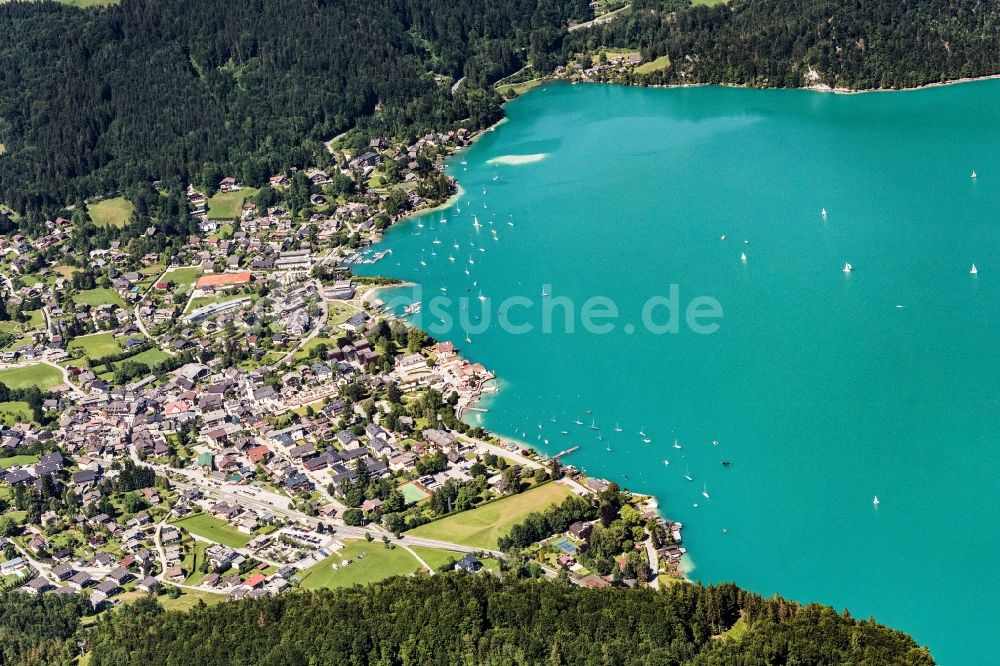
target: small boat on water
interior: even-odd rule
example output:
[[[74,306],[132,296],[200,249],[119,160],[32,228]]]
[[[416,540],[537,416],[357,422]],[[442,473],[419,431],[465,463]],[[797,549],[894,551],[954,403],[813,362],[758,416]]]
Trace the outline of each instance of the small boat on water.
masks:
[[[442,244],[441,243],[441,241],[439,238],[435,238],[433,241],[433,244],[438,245]]]
[[[978,270],[975,264],[973,263],[969,273],[972,275],[976,275],[978,274]]]
[[[848,273],[852,272],[853,268],[852,264],[850,263],[845,263],[843,270],[844,273]]]
[[[646,433],[644,431],[644,427],[641,427],[638,433],[641,436],[645,437],[646,435]]]
[[[745,252],[743,253],[741,253],[741,262],[745,264],[748,260],[746,255]]]
[[[681,449],[682,447],[679,442],[678,439],[675,438],[675,440],[673,444],[673,448],[677,449]]]
[[[707,499],[710,497],[707,491],[707,486],[703,483],[703,488],[702,495]]]
[[[583,425],[583,421],[578,418],[573,422],[578,425]]]
[[[685,473],[684,478],[689,481],[693,481],[693,477],[690,475],[689,468],[688,468]]]
[[[481,302],[485,302],[487,298],[487,297],[483,295],[481,291],[480,292],[477,299],[481,301]]]
[[[561,433],[563,435],[567,435],[569,434],[568,431],[564,430],[562,430]]]
[[[718,446],[719,444],[718,440],[713,440],[712,443],[713,446]]]
[[[670,464],[669,460],[664,459],[663,462],[666,465],[664,466],[669,466]]]
[[[591,429],[597,430],[598,428],[598,426],[596,424],[596,420],[592,420],[592,424],[590,426]]]
[[[556,416],[555,418],[554,413],[551,417],[551,422],[556,423],[557,421]]]
[[[449,257],[449,261],[451,262],[455,262],[456,260],[456,258],[452,255],[450,253]]]
[[[615,432],[622,432],[622,428],[619,426],[617,422],[616,423],[614,428]]]
[[[727,239],[727,235],[726,234],[722,234],[720,238],[720,240],[724,241]]]
[[[644,442],[642,443],[648,444],[652,443],[652,439],[648,438],[644,438],[642,441]]]
[[[731,467],[731,463],[729,460],[725,460],[721,462],[723,466],[728,468]]]
[[[827,211],[824,206],[821,211],[821,217],[826,218],[827,216]]]
[[[878,498],[877,495],[874,497],[873,504],[874,506],[878,506],[880,503]]]
[[[975,180],[977,177],[976,171],[974,170],[973,170],[970,175],[971,179]]]

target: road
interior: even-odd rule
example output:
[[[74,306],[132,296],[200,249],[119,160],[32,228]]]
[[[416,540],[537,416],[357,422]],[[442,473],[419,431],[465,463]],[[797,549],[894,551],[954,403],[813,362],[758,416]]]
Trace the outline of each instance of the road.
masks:
[[[626,4],[626,5],[612,12],[603,15],[589,21],[571,26],[567,29],[570,33],[579,30],[607,23],[614,19],[618,14],[631,8],[631,4]]]
[[[644,543],[653,577],[649,584],[653,589],[659,589],[658,572],[659,567],[657,551],[653,546],[651,539],[647,539]]]

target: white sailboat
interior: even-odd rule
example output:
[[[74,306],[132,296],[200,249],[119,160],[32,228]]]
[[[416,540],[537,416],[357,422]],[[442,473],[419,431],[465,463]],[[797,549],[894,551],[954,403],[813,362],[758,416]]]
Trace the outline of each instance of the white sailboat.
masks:
[[[597,430],[598,428],[598,426],[596,424],[596,420],[592,420],[592,424],[590,426],[591,429]]]
[[[825,219],[827,216],[827,211],[824,206],[821,211],[821,217]]]
[[[703,488],[702,495],[707,499],[710,497],[707,491],[707,485],[703,484]]]
[[[975,264],[973,263],[969,273],[972,275],[976,275],[978,274],[978,270]]]
[[[746,255],[744,251],[742,254],[741,252],[741,262],[745,264],[746,264],[748,260]]]
[[[478,296],[478,300],[480,300],[480,302],[484,302],[486,301],[486,297],[483,295],[481,291],[480,292]]]
[[[641,427],[638,433],[639,434],[644,437],[646,436],[646,433],[644,432],[644,428]]]
[[[433,241],[433,244],[438,245],[442,244],[441,243],[441,241],[439,238],[435,238]]]
[[[619,426],[617,422],[616,422],[614,430],[616,431],[614,432],[622,432],[622,428]]]
[[[690,474],[689,469],[688,467],[685,473],[684,478],[689,481],[693,481],[693,477]]]
[[[453,255],[449,254],[449,261],[451,262],[455,262],[456,260],[456,259]]]
[[[652,439],[648,438],[644,438],[642,441],[644,442],[642,443],[648,444],[652,443]]]
[[[880,503],[879,498],[878,500],[877,494],[874,498],[873,503],[874,506],[878,506]]]
[[[675,438],[675,440],[673,444],[673,448],[677,449],[681,449],[682,447],[679,442],[677,438]]]
[[[720,240],[724,241],[727,239],[727,235],[726,234],[722,234],[720,238]]]
[[[573,422],[578,425],[583,425],[583,421],[578,418]]]
[[[853,268],[852,264],[848,262],[849,263],[845,263],[843,270],[844,273],[848,273],[852,272]]]
[[[669,460],[665,459],[664,458],[663,463],[666,465],[664,466],[669,466],[670,464]]]
[[[975,180],[977,177],[976,171],[974,170],[973,170],[970,175],[971,179]]]

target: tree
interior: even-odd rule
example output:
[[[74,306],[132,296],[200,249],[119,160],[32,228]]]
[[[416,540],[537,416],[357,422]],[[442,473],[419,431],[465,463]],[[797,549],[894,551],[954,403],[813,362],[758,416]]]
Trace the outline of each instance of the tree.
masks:
[[[348,525],[353,526],[360,526],[364,524],[365,520],[363,511],[357,508],[350,508],[345,511],[343,515],[344,522]]]

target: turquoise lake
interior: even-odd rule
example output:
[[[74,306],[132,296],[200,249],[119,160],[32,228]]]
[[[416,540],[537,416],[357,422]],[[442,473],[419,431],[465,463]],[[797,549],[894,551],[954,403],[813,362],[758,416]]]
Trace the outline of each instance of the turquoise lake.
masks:
[[[394,253],[357,271],[420,283],[425,312],[416,321],[432,331],[431,296],[470,297],[469,312],[489,305],[495,320],[486,331],[473,330],[482,319],[434,336],[454,341],[464,354],[496,372],[503,387],[472,420],[552,454],[579,444],[565,462],[658,498],[662,515],[682,522],[694,580],[735,582],[757,592],[828,604],[909,632],[945,665],[994,662],[1000,590],[994,570],[1000,546],[996,458],[1000,412],[1000,80],[921,90],[853,95],[718,88],[654,89],[558,84],[538,88],[507,105],[507,120],[448,163],[464,191],[456,203],[393,227],[382,246]],[[651,333],[639,320],[649,298],[667,295],[676,284],[682,308],[701,295],[716,300],[723,312],[714,334],[696,334],[682,320],[677,333]],[[543,302],[567,296],[577,309],[575,331],[512,333],[495,324],[497,303],[521,295],[537,305],[511,310],[511,320],[540,323]],[[620,312],[612,332],[588,332],[579,324],[579,309],[592,296],[608,297]]]

